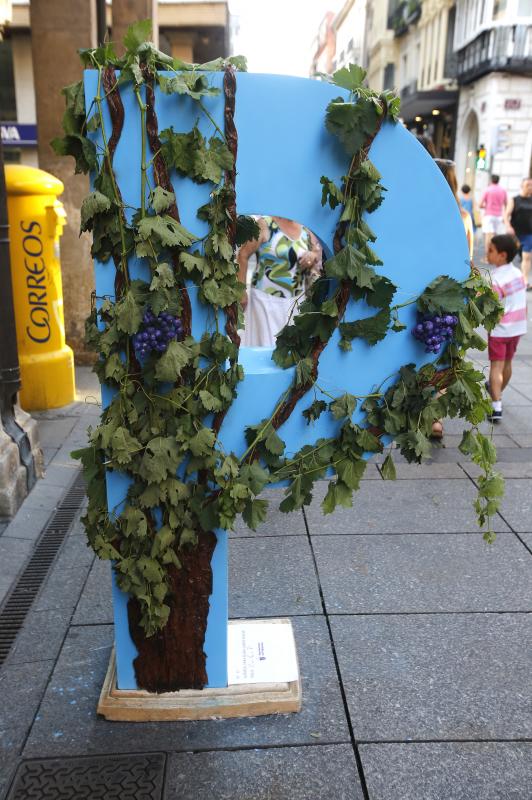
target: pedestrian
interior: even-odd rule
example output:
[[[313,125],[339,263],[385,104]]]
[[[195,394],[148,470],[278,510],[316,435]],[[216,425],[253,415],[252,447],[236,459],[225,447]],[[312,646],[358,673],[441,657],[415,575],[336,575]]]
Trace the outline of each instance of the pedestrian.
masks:
[[[464,209],[470,214],[473,229],[473,233],[475,233],[477,228],[475,217],[475,213],[476,211],[473,196],[471,192],[471,187],[467,184],[465,184],[461,187],[459,200],[462,207]]]
[[[491,175],[490,184],[483,194],[480,205],[480,208],[484,210],[482,225],[482,230],[484,234],[485,248],[485,258],[488,262],[488,247],[492,237],[495,234],[503,234],[506,228],[503,216],[508,199],[506,191],[499,184],[499,175]]]
[[[526,284],[522,272],[512,264],[518,249],[518,243],[511,234],[494,235],[488,247],[488,263],[494,267],[491,273],[492,286],[504,305],[504,312],[500,321],[488,335],[488,352],[490,363],[489,380],[486,387],[492,399],[492,408],[491,421],[498,424],[502,418],[502,393],[510,381],[512,370],[512,361],[520,338],[527,330]]]
[[[255,253],[257,261],[251,280],[251,284],[242,301],[245,312],[245,329],[242,336],[242,345],[249,346],[274,347],[277,334],[290,320],[311,284],[321,272],[322,248],[314,234],[298,222],[276,216],[257,217],[260,234],[258,239],[244,243],[236,256],[239,266],[239,278],[243,283],[247,282],[249,258]]]
[[[473,222],[471,215],[463,206],[458,195],[458,184],[456,175],[455,162],[448,159],[434,158],[435,162],[444,176],[454,196],[457,203],[464,227],[471,262],[473,258],[474,244]]]
[[[521,247],[521,270],[524,276],[527,287],[527,291],[532,291],[532,286],[529,282],[529,278],[532,260],[532,178],[524,178],[521,185],[520,194],[513,198],[510,198],[506,207],[505,220],[509,233],[514,234],[519,240]]]

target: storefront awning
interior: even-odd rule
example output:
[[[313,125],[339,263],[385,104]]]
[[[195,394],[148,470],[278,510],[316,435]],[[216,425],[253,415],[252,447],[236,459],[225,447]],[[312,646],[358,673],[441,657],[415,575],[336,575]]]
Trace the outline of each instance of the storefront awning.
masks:
[[[442,111],[454,109],[458,100],[458,91],[435,90],[437,91],[419,91],[401,98],[401,117],[407,122],[413,121],[416,116],[431,116],[433,110],[437,110]]]

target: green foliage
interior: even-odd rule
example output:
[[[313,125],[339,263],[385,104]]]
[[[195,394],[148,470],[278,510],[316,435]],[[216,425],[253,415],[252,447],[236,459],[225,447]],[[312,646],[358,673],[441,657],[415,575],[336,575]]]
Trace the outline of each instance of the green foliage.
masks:
[[[383,202],[385,189],[366,153],[384,118],[397,119],[399,101],[389,92],[377,94],[364,87],[365,72],[354,64],[333,74],[332,82],[350,91],[350,100],[336,99],[327,108],[326,125],[353,158],[340,186],[322,176],[322,204],[340,208],[341,247],[325,264],[325,281],[317,281],[293,320],[279,335],[273,358],[282,367],[295,367],[292,390],[304,394],[314,385],[315,398],[301,413],[309,426],[325,414],[330,415],[335,433],[288,455],[274,416],[287,397],[280,397],[270,416],[245,430],[247,449],[241,456],[223,451],[215,424],[231,406],[243,375],[237,347],[224,330],[224,309],[238,305],[245,287],[239,282],[233,247],[259,237],[258,225],[250,216],[237,218],[236,242],[232,242],[234,190],[226,178],[235,164],[222,132],[218,128],[207,142],[197,123],[189,133],[168,128],[160,133],[161,155],[169,169],[198,183],[211,183],[209,202],[197,211],[208,230],[201,243],[177,221],[175,192],[152,184],[145,130],[142,134],[141,208],[127,213],[113,174],[104,124],[102,70],[110,66],[120,71],[119,85],[132,84],[143,119],[142,84],[152,76],[163,92],[197,105],[198,117],[208,112],[203,102],[219,93],[209,74],[230,65],[245,70],[244,59],[218,59],[203,65],[190,65],[164,54],[146,40],[152,30],[147,20],[133,24],[124,38],[126,53],[118,58],[111,44],[81,51],[82,64],[99,72],[98,92],[86,117],[82,82],[65,87],[64,138],[53,142],[56,152],[74,156],[77,171],[94,173],[93,189],[81,207],[81,230],[93,231],[92,255],[119,273],[117,297],[102,299],[86,321],[87,342],[98,354],[95,371],[114,394],[86,448],[76,452],[87,476],[89,501],[84,520],[90,544],[100,558],[113,559],[118,586],[139,600],[145,634],[152,635],[165,626],[170,610],[168,568],[180,568],[182,551],[197,544],[199,531],[232,527],[238,513],[253,530],[266,519],[267,501],[258,495],[271,483],[284,481],[287,487],[280,510],[289,512],[310,503],[316,480],[331,480],[321,508],[329,514],[339,505],[349,507],[366,468],[365,454],[382,452],[381,435],[391,435],[408,461],[418,461],[430,453],[431,421],[446,414],[463,416],[473,427],[461,445],[484,470],[475,507],[482,525],[489,524],[503,488],[493,469],[494,454],[488,439],[474,430],[490,407],[481,389],[483,376],[464,360],[466,348],[479,343],[475,328],[480,324],[494,325],[501,311],[497,298],[476,273],[462,284],[440,275],[417,300],[419,312],[447,311],[459,315],[456,339],[437,364],[446,374],[444,395],[436,367],[403,366],[387,386],[362,399],[349,394],[329,396],[319,388],[319,354],[339,328],[341,348],[348,349],[356,336],[371,345],[404,326],[392,301],[397,287],[377,270],[382,264],[371,245],[376,239],[365,218]],[[196,340],[192,335],[170,342],[165,353],[154,353],[140,363],[133,355],[131,336],[139,330],[145,310],[184,315],[184,275],[198,286],[200,300],[210,306],[215,330]],[[120,509],[107,510],[105,469],[118,470],[129,478],[129,488]],[[377,312],[345,322],[346,298],[361,301]],[[133,257],[145,259],[146,280],[131,280],[128,264]],[[383,479],[396,477],[390,454],[381,467]]]
[[[233,157],[226,144],[214,136],[209,140],[209,144],[196,125],[190,133],[175,133],[172,127],[161,131],[162,154],[168,167],[173,168],[180,174],[189,176],[199,182],[211,181],[217,185],[220,181],[224,170],[230,170],[233,166]]]

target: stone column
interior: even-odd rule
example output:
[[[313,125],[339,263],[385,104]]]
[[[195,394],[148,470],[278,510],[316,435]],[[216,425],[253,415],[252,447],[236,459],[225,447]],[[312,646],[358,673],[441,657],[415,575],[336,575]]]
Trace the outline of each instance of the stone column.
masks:
[[[61,240],[61,255],[66,341],[73,348],[77,363],[88,363],[94,358],[84,347],[84,322],[90,310],[90,296],[94,286],[89,236],[79,237],[80,211],[81,202],[90,189],[87,176],[73,174],[74,159],[56,156],[49,143],[55,136],[62,136],[61,120],[64,109],[64,99],[60,90],[66,85],[79,81],[82,76],[82,69],[77,50],[96,46],[96,12],[94,0],[32,0],[30,5],[33,66],[38,132],[38,150],[39,166],[62,180],[66,189],[59,199],[64,203],[68,221]]]
[[[123,53],[122,41],[129,25],[137,21],[143,20],[148,18],[152,20],[153,25],[152,40],[157,47],[158,44],[157,0],[112,0],[112,40],[115,44],[117,53],[119,54]]]

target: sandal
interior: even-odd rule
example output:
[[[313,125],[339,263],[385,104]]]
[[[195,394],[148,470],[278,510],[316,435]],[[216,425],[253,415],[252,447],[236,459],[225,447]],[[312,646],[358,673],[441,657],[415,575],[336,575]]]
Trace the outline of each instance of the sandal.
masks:
[[[436,440],[442,440],[443,436],[443,423],[439,420],[435,420],[432,425],[431,439]]]

